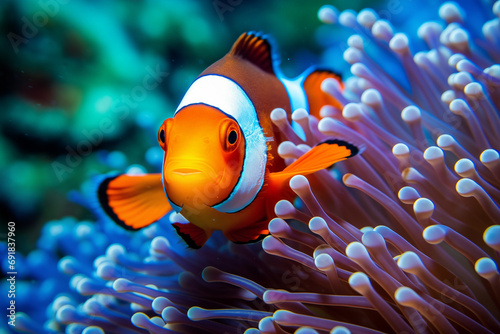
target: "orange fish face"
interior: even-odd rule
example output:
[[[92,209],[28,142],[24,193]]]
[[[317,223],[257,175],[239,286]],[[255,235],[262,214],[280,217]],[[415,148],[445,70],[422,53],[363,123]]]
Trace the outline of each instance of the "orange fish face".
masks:
[[[223,201],[228,197],[238,181],[242,170],[245,152],[245,141],[238,123],[233,119],[217,109],[203,104],[189,105],[178,112],[174,118],[167,119],[159,129],[158,138],[160,145],[165,152],[163,173],[164,185],[167,196],[171,202],[181,208],[189,208],[200,209],[206,206],[213,206]]]

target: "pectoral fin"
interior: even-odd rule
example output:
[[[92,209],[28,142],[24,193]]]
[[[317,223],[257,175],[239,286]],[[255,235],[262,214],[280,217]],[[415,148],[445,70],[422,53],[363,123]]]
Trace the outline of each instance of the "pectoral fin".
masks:
[[[290,165],[286,167],[282,172],[270,173],[270,180],[272,183],[287,180],[296,175],[307,175],[331,166],[335,163],[344,160],[357,154],[360,150],[355,146],[345,141],[334,139],[336,140],[328,140],[319,144],[303,155]]]
[[[113,177],[107,178],[99,185],[98,192],[98,198],[101,206],[110,218],[123,227],[129,229],[138,229],[149,225],[160,219],[172,209],[165,195],[160,174],[130,175],[123,174]]]

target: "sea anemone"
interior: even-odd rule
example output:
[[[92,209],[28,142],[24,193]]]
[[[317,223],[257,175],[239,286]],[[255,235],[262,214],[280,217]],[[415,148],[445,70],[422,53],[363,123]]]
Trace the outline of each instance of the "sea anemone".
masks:
[[[353,74],[342,87],[333,79],[326,79],[320,88],[340,102],[344,107],[323,106],[320,121],[302,109],[294,110],[291,125],[282,109],[273,110],[271,118],[287,139],[279,145],[279,154],[289,162],[299,157],[311,147],[330,138],[345,139],[363,148],[362,154],[337,164],[335,170],[319,172],[310,177],[295,176],[289,184],[298,197],[296,202],[280,201],[275,208],[276,218],[269,222],[270,234],[260,244],[240,245],[229,243],[221,236],[216,236],[200,250],[189,251],[182,247],[169,223],[183,218],[174,213],[154,225],[134,234],[123,231],[100,215],[98,224],[59,221],[46,226],[39,243],[39,250],[26,260],[26,271],[39,272],[39,284],[26,287],[27,298],[38,290],[49,296],[60,293],[49,305],[46,314],[18,315],[16,330],[33,333],[48,332],[86,333],[297,333],[458,332],[487,333],[500,332],[500,278],[498,267],[500,253],[500,131],[500,66],[492,64],[500,59],[500,29],[498,17],[484,23],[481,37],[465,18],[466,12],[455,2],[446,2],[439,9],[440,21],[422,23],[417,36],[427,44],[428,50],[412,54],[409,35],[395,32],[391,24],[372,10],[338,12],[331,5],[319,9],[319,19],[326,23],[337,23],[357,32],[349,38],[343,55]],[[57,264],[62,277],[41,268],[53,266],[59,254],[67,254]],[[493,5],[493,15],[500,16],[500,0]],[[75,198],[91,207],[90,200],[74,194]],[[47,297],[37,296],[41,305],[47,304]],[[396,67],[403,75],[389,75]]]

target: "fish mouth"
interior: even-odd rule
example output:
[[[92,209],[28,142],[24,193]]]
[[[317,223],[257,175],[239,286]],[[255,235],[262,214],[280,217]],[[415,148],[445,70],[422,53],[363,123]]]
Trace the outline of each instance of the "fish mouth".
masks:
[[[202,173],[202,171],[198,169],[186,168],[180,168],[172,170],[172,174],[173,173],[184,176],[198,174]]]
[[[186,160],[176,159],[168,162],[165,166],[165,170],[167,174],[175,175],[179,177],[182,176],[199,176],[204,175],[209,176],[216,175],[215,171],[211,165],[204,161],[198,160]]]

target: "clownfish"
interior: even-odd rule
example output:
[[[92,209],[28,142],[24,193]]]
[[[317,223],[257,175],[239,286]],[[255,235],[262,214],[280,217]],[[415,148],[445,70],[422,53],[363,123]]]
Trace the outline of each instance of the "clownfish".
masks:
[[[256,242],[269,234],[268,223],[274,216],[274,206],[281,199],[293,200],[295,195],[288,186],[289,180],[296,175],[307,175],[331,166],[337,162],[358,154],[358,147],[341,140],[329,140],[317,145],[287,167],[277,152],[278,144],[283,141],[283,136],[270,119],[271,110],[282,107],[290,117],[292,109],[305,108],[311,114],[319,116],[319,109],[325,105],[340,105],[337,101],[321,90],[320,85],[325,78],[333,78],[340,81],[340,77],[332,71],[310,69],[294,80],[287,79],[280,73],[270,39],[260,33],[248,32],[240,36],[227,55],[207,68],[189,87],[172,117],[165,120],[158,131],[158,142],[164,152],[162,174],[128,175],[124,174],[107,178],[98,186],[98,198],[103,209],[114,221],[128,229],[137,229],[147,226],[161,218],[173,209],[190,223],[174,223],[173,227],[191,248],[201,248],[215,230],[221,230],[228,240],[238,243]]]

